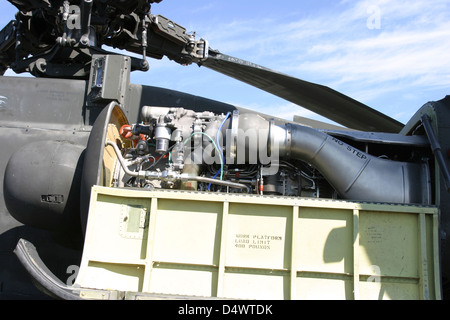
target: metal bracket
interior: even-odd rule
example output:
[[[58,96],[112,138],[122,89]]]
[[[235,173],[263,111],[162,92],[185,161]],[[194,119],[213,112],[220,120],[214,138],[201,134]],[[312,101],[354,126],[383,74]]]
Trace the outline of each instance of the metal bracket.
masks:
[[[434,154],[440,170],[442,174],[446,188],[448,193],[450,193],[450,175],[443,156],[440,145],[431,124],[431,119],[427,114],[423,114],[421,118],[423,124],[428,138],[430,143],[433,154]]]
[[[198,63],[204,61],[208,58],[209,52],[209,44],[207,40],[201,39],[197,41],[196,40],[192,40],[186,45],[186,49],[181,52],[190,56],[190,57],[194,63]]]
[[[123,106],[125,102],[126,92],[130,82],[131,58],[126,56],[116,55],[94,55],[92,59],[89,85],[88,102],[93,102],[116,101]]]
[[[139,205],[126,205],[122,205],[120,229],[119,232],[122,237],[132,239],[144,239],[144,229],[148,227],[148,214],[147,209]]]

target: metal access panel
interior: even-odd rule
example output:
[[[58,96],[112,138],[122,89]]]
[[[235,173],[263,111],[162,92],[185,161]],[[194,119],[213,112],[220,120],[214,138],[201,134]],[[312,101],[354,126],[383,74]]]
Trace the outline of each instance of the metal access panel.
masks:
[[[115,100],[122,104],[124,103],[127,90],[130,83],[131,59],[130,57],[118,55],[93,55],[92,62],[89,84],[89,102],[110,101]]]
[[[94,186],[92,191],[88,224],[82,261],[75,287],[81,287],[81,296],[90,298],[87,288],[120,292],[119,296],[132,299],[177,295],[193,297],[207,297],[249,299],[441,299],[438,239],[438,210],[434,207],[364,203],[356,202],[229,194],[218,194],[182,191],[147,191]]]

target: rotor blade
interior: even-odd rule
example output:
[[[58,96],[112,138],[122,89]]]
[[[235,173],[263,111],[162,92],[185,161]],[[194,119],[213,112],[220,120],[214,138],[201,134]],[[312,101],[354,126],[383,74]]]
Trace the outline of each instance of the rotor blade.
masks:
[[[365,131],[398,133],[404,126],[402,123],[328,87],[298,79],[243,60],[226,55],[210,49],[208,58],[199,65],[201,65],[249,84],[310,110],[351,129]]]

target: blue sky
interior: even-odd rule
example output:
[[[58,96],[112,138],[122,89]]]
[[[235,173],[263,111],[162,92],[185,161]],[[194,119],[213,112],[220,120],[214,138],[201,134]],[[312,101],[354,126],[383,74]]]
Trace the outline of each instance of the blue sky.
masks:
[[[309,81],[326,85],[368,105],[404,123],[426,102],[441,99],[450,92],[450,1],[446,0],[379,0],[343,1],[319,0],[314,1],[288,0],[272,1],[266,0],[214,0],[206,1],[194,0],[186,1],[165,0],[152,6],[152,13],[165,16],[185,27],[189,31],[195,31],[197,36],[208,40],[211,47],[227,54]],[[160,60],[149,59],[150,69],[147,73],[138,72],[132,73],[132,82],[174,89],[226,102],[288,119],[295,114],[319,120],[325,119],[296,105],[203,67],[179,65],[166,59]],[[14,17],[15,8],[5,0],[0,3],[0,22],[3,26]]]

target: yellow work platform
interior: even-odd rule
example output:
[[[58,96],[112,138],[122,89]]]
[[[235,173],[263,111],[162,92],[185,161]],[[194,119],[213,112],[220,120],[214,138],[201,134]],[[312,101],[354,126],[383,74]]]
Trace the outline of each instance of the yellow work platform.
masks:
[[[150,191],[125,188],[111,188],[96,186],[92,189],[89,215],[82,261],[75,287],[122,292],[124,297],[145,298],[166,295],[244,299],[441,299],[438,234],[438,208],[429,206],[417,206],[268,196],[180,191]],[[87,291],[80,294],[87,298],[100,298]]]

